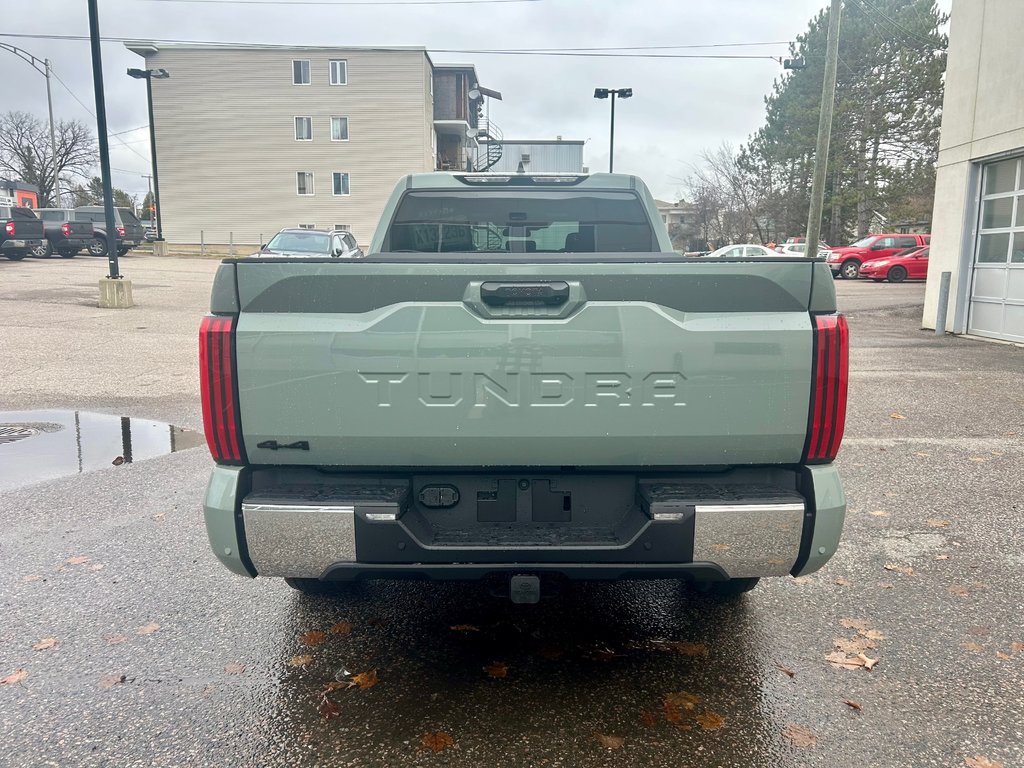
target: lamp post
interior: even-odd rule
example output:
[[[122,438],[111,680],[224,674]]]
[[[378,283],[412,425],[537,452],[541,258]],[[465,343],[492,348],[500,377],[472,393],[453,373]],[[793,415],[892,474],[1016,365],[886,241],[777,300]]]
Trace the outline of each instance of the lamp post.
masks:
[[[608,88],[596,88],[593,95],[597,99],[611,98],[610,127],[609,166],[609,173],[613,172],[614,139],[615,131],[615,102],[616,96],[623,98],[629,98],[634,94],[631,88],[610,89]]]
[[[156,217],[157,241],[162,243],[162,216],[161,212],[156,140],[153,108],[152,79],[166,79],[170,77],[166,69],[149,69],[145,70],[129,68],[126,73],[131,77],[138,79],[145,79],[147,86],[147,95],[152,162],[152,169],[155,213]]]
[[[50,138],[53,168],[53,202],[55,207],[61,208],[59,184],[59,173],[56,148],[50,76],[51,70],[49,59],[41,60],[24,50],[6,43],[0,43],[0,49],[7,50],[13,53],[28,63],[38,72],[44,76],[46,80]]]

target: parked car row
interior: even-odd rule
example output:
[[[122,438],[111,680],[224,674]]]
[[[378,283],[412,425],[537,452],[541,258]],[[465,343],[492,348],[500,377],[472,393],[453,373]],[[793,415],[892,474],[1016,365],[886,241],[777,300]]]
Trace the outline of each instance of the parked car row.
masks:
[[[0,207],[0,254],[12,260],[21,260],[27,256],[50,257],[56,254],[64,258],[72,258],[85,249],[94,256],[104,256],[107,251],[108,236],[103,206],[85,206],[73,209],[49,208],[35,209],[20,207]],[[114,208],[115,231],[113,235],[118,254],[123,256],[146,240],[146,228],[130,208]]]
[[[827,259],[834,276],[845,279],[855,279],[859,276],[862,264],[869,260],[885,259],[908,249],[916,249],[929,245],[931,235],[923,234],[897,234],[888,233],[869,235],[855,242],[849,246],[832,249]]]

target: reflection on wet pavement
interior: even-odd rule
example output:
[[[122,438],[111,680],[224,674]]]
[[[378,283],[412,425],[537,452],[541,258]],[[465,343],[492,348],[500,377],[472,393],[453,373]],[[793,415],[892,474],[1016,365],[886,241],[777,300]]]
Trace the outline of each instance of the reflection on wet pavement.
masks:
[[[204,441],[202,434],[165,423],[122,416],[80,411],[52,410],[0,412],[0,489],[11,489],[55,478],[143,460],[202,445]]]

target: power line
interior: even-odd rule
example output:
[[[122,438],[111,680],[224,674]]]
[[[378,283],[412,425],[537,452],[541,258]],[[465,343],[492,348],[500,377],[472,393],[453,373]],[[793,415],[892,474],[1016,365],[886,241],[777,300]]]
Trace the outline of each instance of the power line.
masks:
[[[128,129],[114,133],[108,133],[108,137],[114,137],[125,134],[148,128],[148,125],[149,124],[130,129]]]
[[[908,38],[922,43],[932,50],[942,50],[935,46],[934,41],[925,38],[908,29],[866,0],[857,0],[858,5],[869,14],[873,12],[888,23],[894,30],[902,32]]]
[[[548,55],[590,57],[732,59],[768,59],[777,61],[778,57],[761,54],[664,54],[629,53],[628,51],[721,48],[748,46],[788,45],[791,41],[767,41],[763,42],[699,44],[663,46],[635,46],[579,48],[470,49],[455,49],[427,48],[434,53],[459,53],[489,55],[525,55],[544,56]],[[172,39],[145,39],[148,43],[177,44],[289,49],[322,47],[320,46],[269,44],[229,41]],[[64,40],[89,40],[88,36],[76,35],[13,33],[0,33],[0,37]],[[405,48],[387,47],[340,46],[361,51],[382,51],[409,50]],[[114,37],[102,37],[103,42],[140,43],[140,38]]]

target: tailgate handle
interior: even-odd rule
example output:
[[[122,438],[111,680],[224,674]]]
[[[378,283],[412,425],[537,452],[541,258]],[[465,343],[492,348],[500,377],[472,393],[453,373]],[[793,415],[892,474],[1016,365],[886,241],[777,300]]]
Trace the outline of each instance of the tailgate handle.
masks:
[[[564,281],[548,281],[546,282],[483,282],[480,287],[481,301],[490,306],[559,306],[569,300],[569,284]]]

